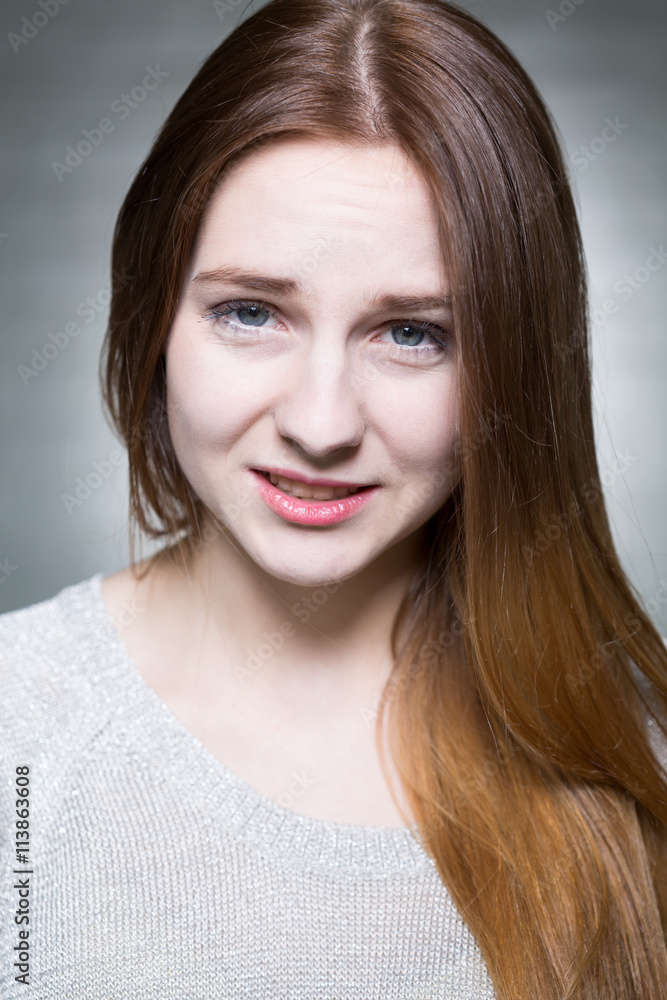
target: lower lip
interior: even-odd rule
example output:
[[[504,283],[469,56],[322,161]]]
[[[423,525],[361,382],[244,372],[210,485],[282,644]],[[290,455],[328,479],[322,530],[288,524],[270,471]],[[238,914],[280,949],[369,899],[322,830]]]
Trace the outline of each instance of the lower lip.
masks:
[[[263,500],[274,512],[286,520],[295,523],[314,526],[327,526],[341,522],[358,514],[379,491],[381,486],[368,487],[357,493],[341,499],[318,501],[297,498],[275,486],[261,473],[253,469],[249,470],[256,480]]]

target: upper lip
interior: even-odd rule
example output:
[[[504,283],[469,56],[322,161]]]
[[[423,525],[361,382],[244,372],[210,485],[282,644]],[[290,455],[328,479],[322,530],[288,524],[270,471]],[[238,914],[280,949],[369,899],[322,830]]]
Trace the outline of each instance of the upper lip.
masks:
[[[255,471],[270,473],[276,476],[314,486],[327,486],[336,488],[360,488],[364,486],[376,484],[368,484],[321,478],[310,477],[294,470],[282,468],[254,466]]]

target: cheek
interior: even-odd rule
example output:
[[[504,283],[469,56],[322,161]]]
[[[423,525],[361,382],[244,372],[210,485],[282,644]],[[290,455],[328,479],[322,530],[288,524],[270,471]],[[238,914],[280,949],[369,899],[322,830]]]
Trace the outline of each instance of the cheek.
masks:
[[[374,403],[375,425],[380,429],[395,471],[405,474],[413,485],[420,483],[435,491],[446,486],[453,473],[456,448],[459,438],[458,401],[456,379],[453,370],[435,370],[424,374],[423,378],[415,378],[376,395]]]
[[[190,338],[185,330],[175,326],[168,342],[166,351],[167,399],[170,432],[176,449],[229,446],[253,420],[256,413],[260,395],[257,391],[249,392],[247,381],[239,375],[215,342],[203,344]]]

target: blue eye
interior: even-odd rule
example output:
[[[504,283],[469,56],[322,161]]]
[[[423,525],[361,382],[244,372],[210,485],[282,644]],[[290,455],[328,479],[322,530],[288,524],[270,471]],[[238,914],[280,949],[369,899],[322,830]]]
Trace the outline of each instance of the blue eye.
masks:
[[[210,316],[216,319],[224,319],[224,325],[234,329],[253,328],[261,328],[265,321],[265,317],[271,315],[270,310],[267,309],[263,303],[234,301],[226,303],[221,307],[212,310]],[[236,323],[225,318],[235,312],[238,313],[241,323]]]
[[[451,335],[447,330],[430,322],[407,320],[397,320],[379,336],[393,335],[394,343],[383,342],[404,357],[408,355],[435,356],[451,350]],[[206,318],[219,322],[230,331],[242,333],[266,328],[267,319],[274,317],[274,312],[264,302],[244,300],[236,300],[224,303],[212,310]],[[235,312],[240,322],[236,322],[229,318]],[[431,343],[422,344],[425,338],[430,338]]]
[[[450,336],[446,330],[438,325],[426,322],[406,321],[401,320],[392,324],[390,330],[385,332],[391,333],[398,342],[393,343],[399,350],[433,354],[450,348]],[[430,346],[421,346],[425,337],[430,337],[432,342]],[[412,341],[404,344],[404,340]]]

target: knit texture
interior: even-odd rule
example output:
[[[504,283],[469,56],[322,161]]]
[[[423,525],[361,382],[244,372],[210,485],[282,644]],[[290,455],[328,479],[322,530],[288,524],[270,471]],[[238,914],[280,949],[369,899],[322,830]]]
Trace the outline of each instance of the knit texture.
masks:
[[[259,793],[211,754],[147,684],[127,653],[120,633],[105,607],[99,574],[47,600],[0,618],[0,998],[127,1000],[228,1000],[492,1000],[495,996],[482,954],[419,840],[417,826],[398,828],[346,825],[298,815]],[[28,765],[29,771],[29,851],[17,862],[17,770]],[[14,978],[26,967],[13,965],[29,953],[28,987]],[[655,750],[665,763],[665,744],[655,739]],[[29,915],[29,923],[16,923],[16,913]]]
[[[39,604],[0,616],[0,999],[209,1000],[366,1000],[491,1000],[495,995],[481,953],[419,840],[416,826],[399,828],[346,825],[298,815],[256,791],[208,751],[143,680],[103,602],[101,573]],[[27,862],[16,862],[16,768],[29,765],[30,837]],[[28,986],[16,980],[20,947],[29,953]],[[14,922],[27,895],[29,925]],[[29,929],[28,948],[18,931]]]

